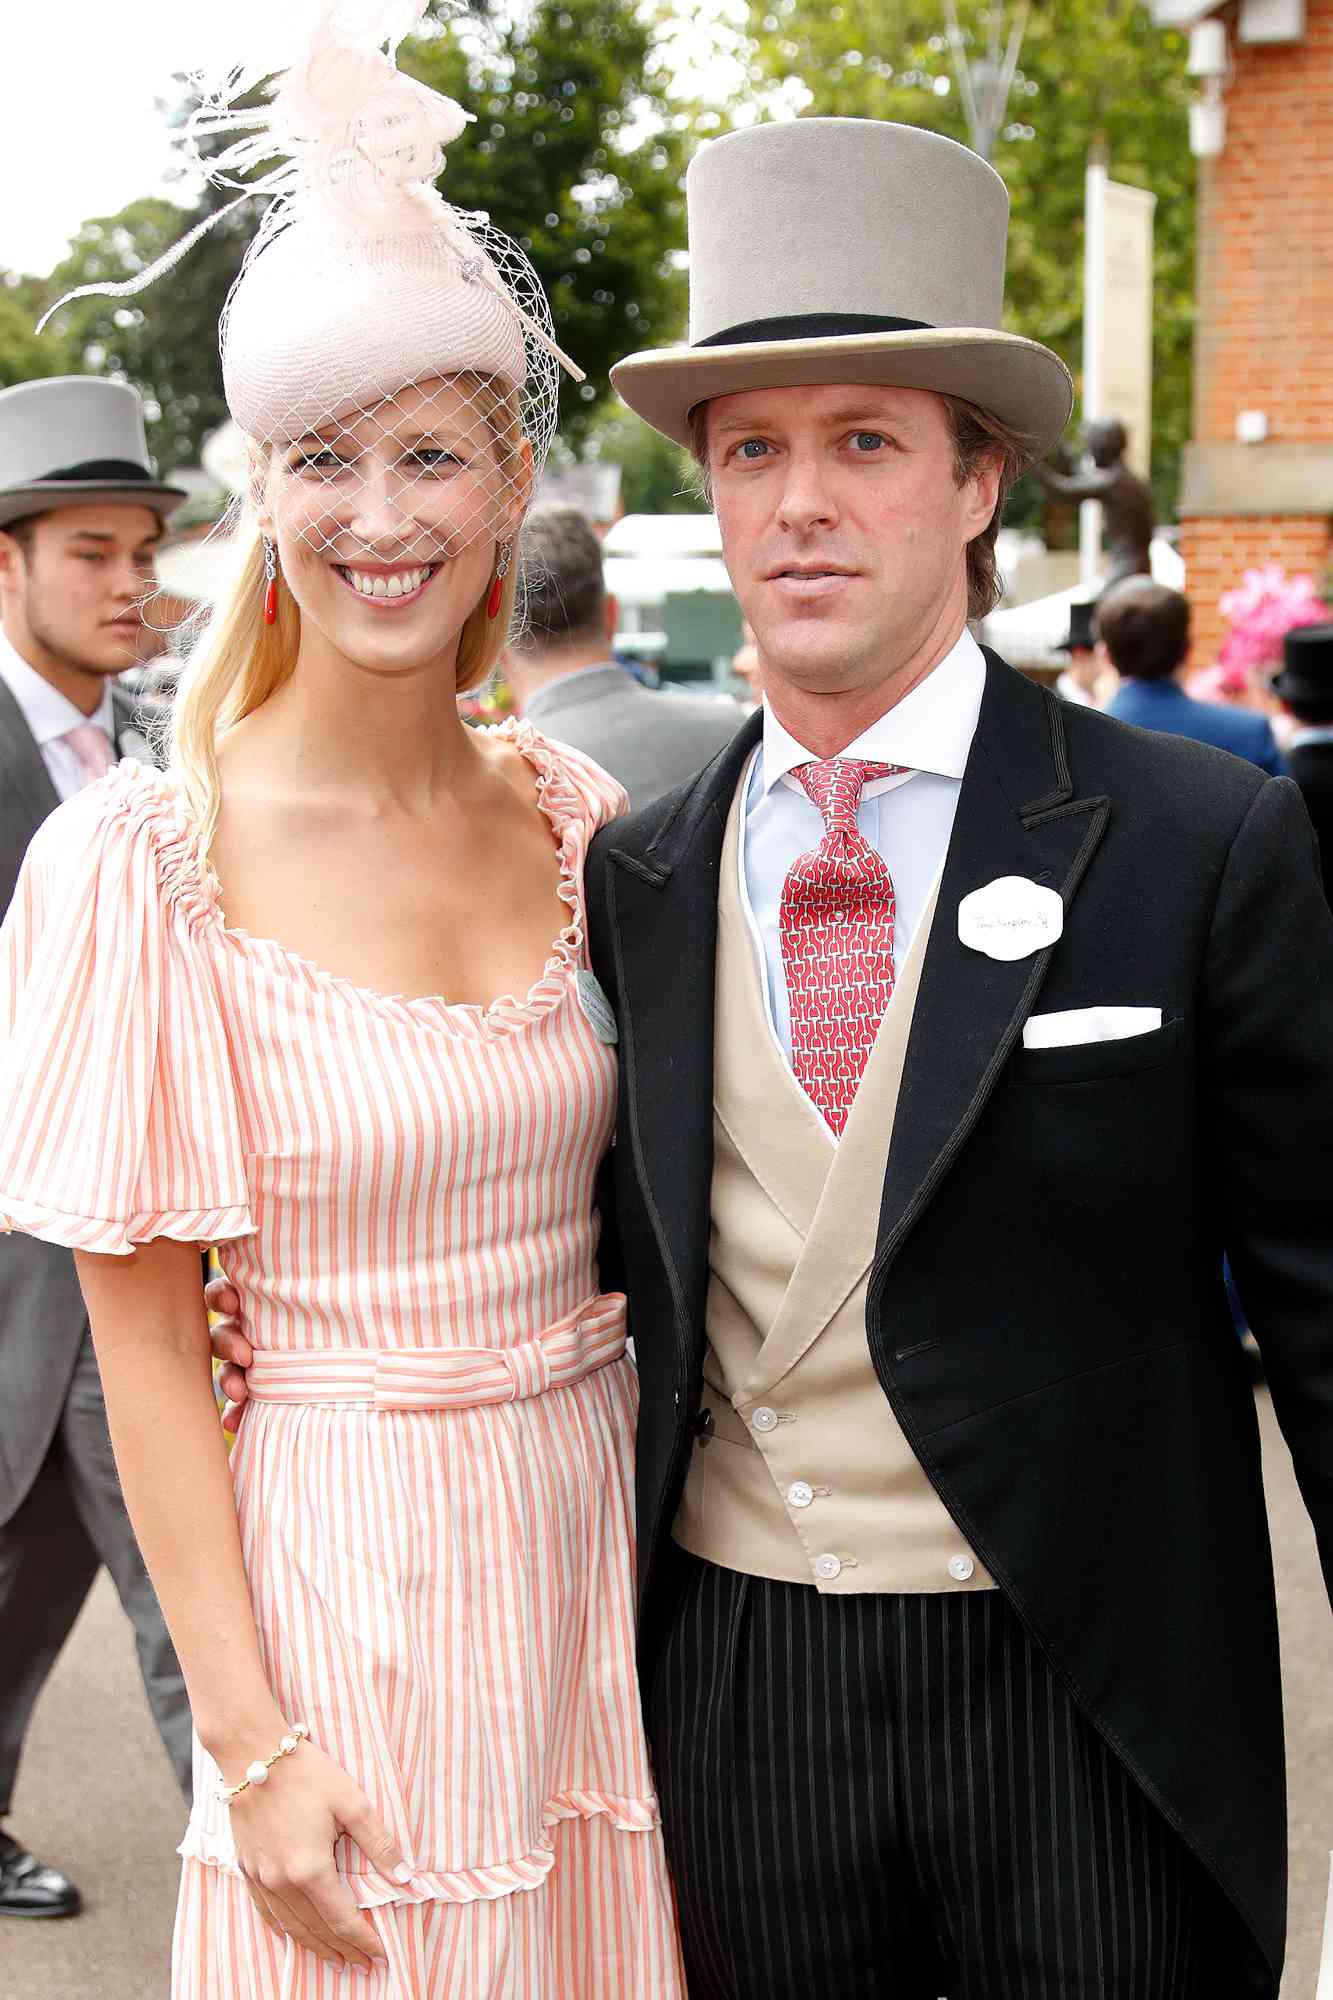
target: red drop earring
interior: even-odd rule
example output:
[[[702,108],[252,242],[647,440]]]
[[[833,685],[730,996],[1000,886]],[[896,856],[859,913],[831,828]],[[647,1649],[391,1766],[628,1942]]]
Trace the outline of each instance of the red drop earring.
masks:
[[[511,557],[511,544],[505,543],[500,549],[497,567],[487,602],[487,615],[492,621],[498,617],[502,601],[504,580],[509,570]]]
[[[272,626],[277,622],[278,594],[276,554],[273,543],[264,536],[263,547],[266,583],[263,598],[263,614],[265,625]]]

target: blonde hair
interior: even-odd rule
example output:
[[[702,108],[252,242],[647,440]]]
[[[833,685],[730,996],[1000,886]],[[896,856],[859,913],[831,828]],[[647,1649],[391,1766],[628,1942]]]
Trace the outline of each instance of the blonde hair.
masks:
[[[275,624],[264,621],[265,574],[263,544],[252,495],[235,528],[240,562],[230,591],[219,601],[181,678],[170,725],[170,763],[181,779],[206,853],[216,829],[220,800],[217,745],[226,730],[260,707],[290,678],[298,658],[301,616],[289,589],[279,588]],[[483,682],[498,660],[508,639],[518,584],[518,562],[511,560],[495,618],[486,611],[491,582],[468,614],[459,633],[455,670],[457,691],[463,693]],[[493,436],[502,477],[509,483],[521,477],[523,442],[517,395],[493,378],[464,374],[451,378],[468,385]]]
[[[1033,455],[1031,440],[998,418],[965,399],[935,391],[945,408],[953,451],[953,478],[960,488],[977,474],[989,458],[998,461],[999,479],[996,503],[989,525],[967,544],[967,616],[971,621],[985,616],[1000,600],[1003,589],[997,566],[995,546],[1007,498],[1016,480],[1031,466]],[[691,453],[698,469],[694,490],[711,506],[713,499],[708,457],[707,402],[695,406],[688,414]]]

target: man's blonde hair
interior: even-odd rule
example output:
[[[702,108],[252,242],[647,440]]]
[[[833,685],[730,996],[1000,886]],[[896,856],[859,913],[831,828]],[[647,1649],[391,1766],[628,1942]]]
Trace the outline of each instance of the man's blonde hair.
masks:
[[[999,481],[995,508],[988,526],[969,542],[967,550],[968,619],[982,619],[999,602],[1004,588],[998,570],[995,545],[1008,496],[1018,478],[1028,469],[1033,457],[1031,440],[972,402],[935,391],[946,410],[954,453],[953,477],[960,488],[976,475],[989,459],[999,461]],[[689,412],[690,450],[698,468],[696,491],[711,506],[713,502],[707,439],[707,403],[698,404]]]

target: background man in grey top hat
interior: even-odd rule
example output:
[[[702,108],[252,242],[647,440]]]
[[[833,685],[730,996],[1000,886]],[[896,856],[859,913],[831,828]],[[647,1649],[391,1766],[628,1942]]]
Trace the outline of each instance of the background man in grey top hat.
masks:
[[[78,376],[33,382],[0,393],[0,915],[9,905],[26,846],[47,814],[120,757],[151,755],[116,676],[135,662],[143,628],[139,607],[154,578],[154,555],[166,518],[185,494],[156,480],[148,463],[140,399],[130,387]],[[183,1681],[121,1499],[88,1326],[70,1252],[23,1235],[0,1235],[0,1916],[59,1916],[77,1912],[80,1893],[66,1876],[40,1863],[6,1830],[26,1727],[40,1690],[102,1563],[109,1569],[135,1630],[143,1682],[182,1789],[190,1783],[189,1717]]]
[[[524,713],[545,734],[585,752],[626,787],[632,806],[647,805],[702,767],[733,736],[745,717],[740,705],[726,698],[647,688],[609,657],[619,609],[605,589],[601,544],[586,518],[576,508],[551,506],[530,515],[523,532],[523,623],[507,654],[506,674]]]
[[[1275,1605],[1253,1399],[1222,1286],[1222,1250],[1235,1266],[1331,1582],[1333,1577],[1333,931],[1298,790],[1208,746],[1127,727],[1047,693],[974,644],[966,627],[995,601],[994,540],[1007,483],[1061,434],[1072,387],[1056,356],[1000,329],[1008,197],[976,155],[928,132],[858,120],[800,120],[756,126],[704,146],[689,168],[690,341],[612,371],[630,407],[697,454],[713,489],[727,565],[758,650],[765,706],[701,775],[600,834],[587,864],[589,953],[619,1026],[621,1115],[604,1187],[601,1282],[627,1290],[641,1380],[637,1465],[641,1679],[692,2000],[1028,2000],[1277,2000],[1285,1926],[1284,1766]]]

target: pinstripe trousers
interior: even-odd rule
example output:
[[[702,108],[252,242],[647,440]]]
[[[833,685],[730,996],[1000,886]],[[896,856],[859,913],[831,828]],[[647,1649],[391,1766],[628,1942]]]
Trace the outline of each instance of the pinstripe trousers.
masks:
[[[647,1715],[692,2000],[1076,2000],[1212,2000],[1219,1989],[1205,1978],[1204,1953],[1224,1915],[1222,1894],[1082,1716],[999,1593],[837,1597],[728,1571],[674,1550],[670,1608],[648,1694]]]

